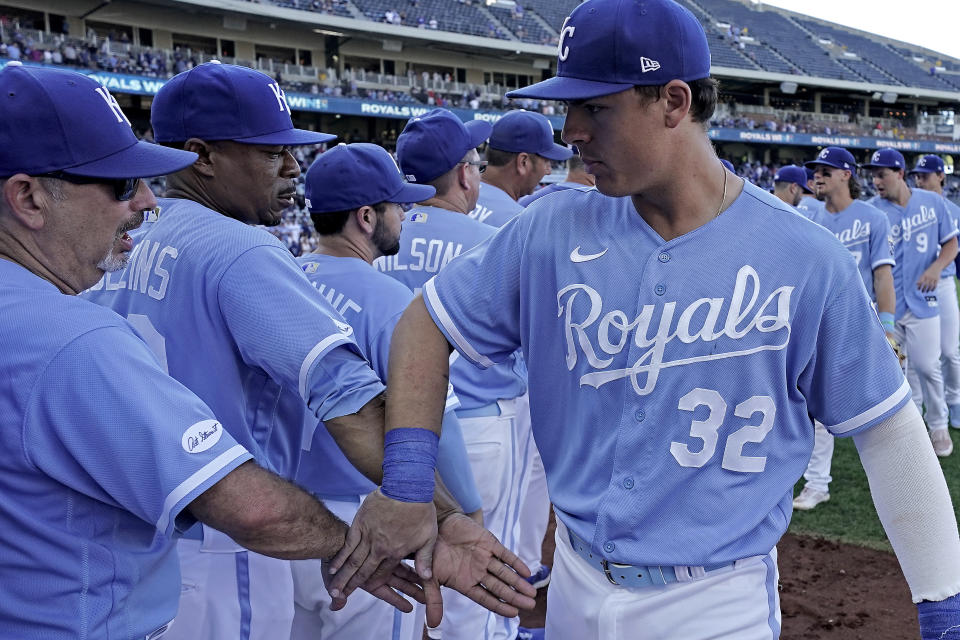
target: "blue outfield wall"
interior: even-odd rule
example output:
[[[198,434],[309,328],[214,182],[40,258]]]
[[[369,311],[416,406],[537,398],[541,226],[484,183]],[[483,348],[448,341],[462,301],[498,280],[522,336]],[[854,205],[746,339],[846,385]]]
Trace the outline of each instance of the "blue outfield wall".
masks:
[[[903,151],[919,153],[960,153],[960,141],[903,140],[865,136],[857,136],[777,132],[723,128],[710,128],[707,134],[715,141],[794,146],[841,146],[852,149],[873,149],[889,147]],[[433,107],[421,104],[372,101],[354,98],[332,97],[301,93],[287,92],[286,98],[291,110],[400,119],[406,120],[429,112]],[[113,92],[141,95],[154,95],[166,82],[162,79],[112,73],[103,71],[70,68],[95,78]],[[450,108],[452,112],[465,121],[478,119],[495,122],[507,112],[503,111]],[[556,131],[563,126],[563,116],[547,116]],[[4,67],[9,60],[0,60]]]

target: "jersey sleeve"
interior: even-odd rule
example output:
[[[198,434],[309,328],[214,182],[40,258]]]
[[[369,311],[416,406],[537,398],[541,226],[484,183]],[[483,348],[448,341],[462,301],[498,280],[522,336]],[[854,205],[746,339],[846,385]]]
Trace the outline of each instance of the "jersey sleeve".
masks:
[[[958,230],[958,224],[954,217],[948,209],[946,202],[942,197],[938,199],[937,208],[939,244],[943,244],[960,234],[960,230]]]
[[[175,528],[183,530],[195,522],[184,508],[206,490],[252,456],[229,435],[202,400],[162,371],[151,351],[133,332],[116,326],[92,330],[73,340],[51,360],[32,391],[24,425],[24,441],[28,458],[39,469],[62,484],[102,502],[121,508],[156,526],[158,532],[170,536]]]
[[[423,298],[427,308],[437,326],[461,355],[477,366],[486,368],[509,357],[520,345],[520,311],[523,240],[528,217],[522,214],[509,222],[490,238],[454,260],[423,286]]]
[[[224,273],[220,281],[218,293],[221,312],[246,364],[263,369],[274,381],[296,391],[319,420],[326,420],[354,413],[383,390],[383,385],[362,355],[351,336],[352,330],[322,296],[318,295],[291,255],[280,247],[259,246],[243,253]]]
[[[876,216],[876,220],[871,224],[870,235],[870,239],[871,269],[876,269],[881,266],[886,265],[894,266],[895,262],[888,238],[890,229],[889,222],[885,214],[879,211],[880,215]]]
[[[896,412],[910,399],[909,385],[876,317],[858,274],[853,271],[853,277],[847,277],[824,307],[816,335],[816,345],[810,362],[798,381],[799,389],[807,401],[810,414],[836,436],[849,436],[874,425]]]

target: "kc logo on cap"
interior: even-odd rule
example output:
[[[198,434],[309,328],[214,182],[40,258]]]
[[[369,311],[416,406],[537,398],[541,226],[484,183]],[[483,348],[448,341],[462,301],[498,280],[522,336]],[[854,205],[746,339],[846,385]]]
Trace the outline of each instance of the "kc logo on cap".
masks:
[[[558,45],[558,59],[561,61],[566,61],[569,54],[569,47],[564,45],[565,38],[574,36],[576,29],[574,26],[567,26],[570,20],[570,16],[565,18],[560,34]]]

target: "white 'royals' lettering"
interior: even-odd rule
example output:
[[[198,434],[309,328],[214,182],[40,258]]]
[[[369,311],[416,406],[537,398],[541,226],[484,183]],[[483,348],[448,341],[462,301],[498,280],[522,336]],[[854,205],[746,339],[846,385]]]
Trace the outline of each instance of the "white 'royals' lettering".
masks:
[[[566,25],[570,19],[569,15],[564,21],[560,33],[558,45],[558,59],[565,62],[569,54],[569,47],[563,45],[566,37],[573,37],[575,32],[575,27]]]
[[[281,87],[276,83],[270,83],[269,86],[275,97],[278,103],[280,111],[290,112],[289,106],[286,101],[285,94]]]
[[[644,305],[632,322],[622,310],[612,310],[601,316],[604,301],[597,291],[585,284],[571,284],[557,291],[558,317],[563,317],[566,343],[566,365],[572,372],[581,352],[593,370],[580,376],[580,385],[598,388],[607,383],[629,377],[637,395],[643,396],[653,392],[662,369],[706,361],[745,356],[762,351],[785,349],[791,335],[790,300],[794,286],[782,286],[774,290],[760,306],[756,306],[760,290],[759,276],[752,266],[744,265],[738,272],[725,318],[721,318],[727,298],[699,298],[682,310],[674,323],[677,302],[670,302],[660,305]],[[760,333],[774,333],[784,329],[782,340],[739,351],[720,352],[669,361],[664,360],[665,347],[676,338],[685,344],[714,342],[722,337],[739,340],[755,330]],[[632,339],[639,348],[650,347],[628,368],[604,371]],[[580,294],[585,295],[590,307],[585,317],[575,319],[573,305]],[[648,335],[658,306],[663,310],[653,336]],[[586,330],[595,329],[597,350]],[[706,315],[695,324],[693,319],[702,308]],[[637,377],[646,373],[646,381],[641,385]],[[745,303],[749,288],[750,298]]]
[[[95,89],[95,92],[102,98],[113,113],[116,118],[118,123],[125,123],[129,126],[132,126],[130,122],[127,118],[116,100],[105,87],[102,86]]]
[[[935,209],[921,205],[918,213],[915,213],[911,216],[904,216],[899,223],[891,226],[890,233],[890,238],[891,244],[897,244],[901,239],[904,241],[909,241],[912,235],[918,230],[936,223],[937,219],[937,214]]]
[[[851,227],[835,233],[835,236],[845,245],[856,244],[869,238],[870,234],[870,223],[855,219]]]

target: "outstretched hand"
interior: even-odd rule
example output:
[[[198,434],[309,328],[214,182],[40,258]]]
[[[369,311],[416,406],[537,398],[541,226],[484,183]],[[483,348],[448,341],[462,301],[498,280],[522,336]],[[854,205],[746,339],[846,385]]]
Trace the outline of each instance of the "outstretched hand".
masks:
[[[494,535],[463,514],[455,514],[446,518],[439,526],[439,534],[434,551],[433,578],[422,583],[426,599],[426,617],[428,626],[435,627],[440,624],[442,617],[441,585],[457,590],[487,609],[505,617],[516,617],[521,609],[534,609],[536,590],[524,579],[530,575],[530,570],[514,553],[503,546]]]

